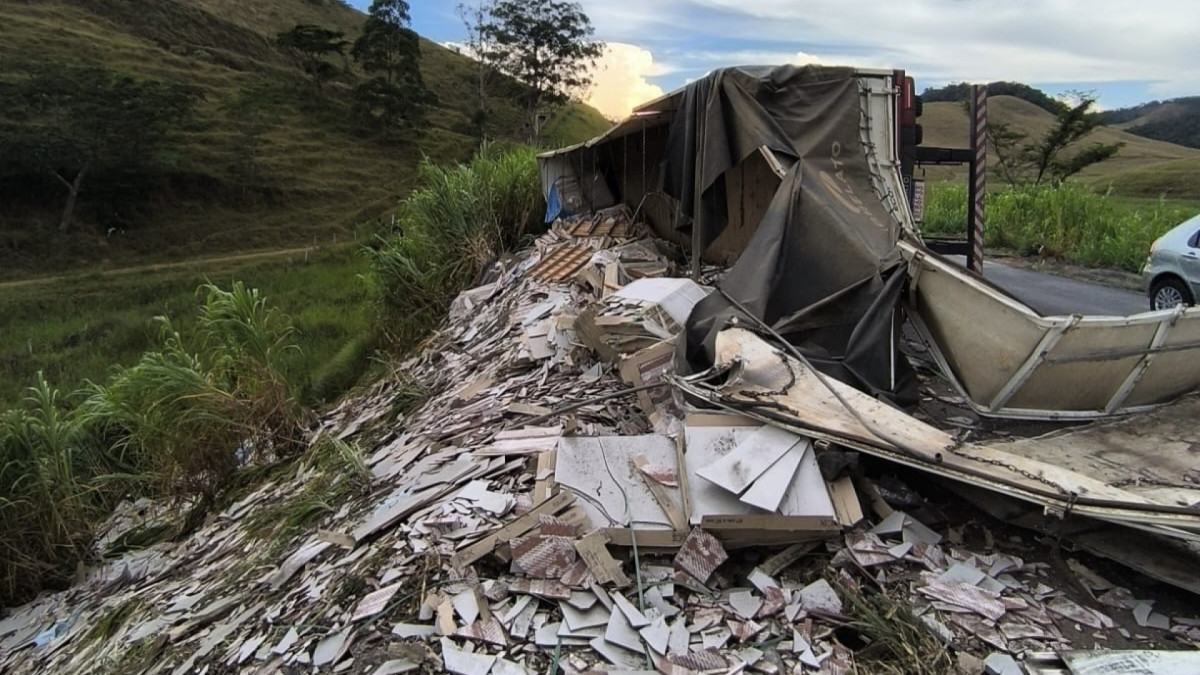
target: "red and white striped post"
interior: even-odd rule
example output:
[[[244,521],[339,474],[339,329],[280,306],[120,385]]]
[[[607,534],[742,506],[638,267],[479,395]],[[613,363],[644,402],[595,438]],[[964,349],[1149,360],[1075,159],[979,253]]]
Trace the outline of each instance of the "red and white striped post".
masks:
[[[970,166],[967,240],[969,249],[967,264],[968,269],[982,275],[983,271],[983,251],[986,184],[987,126],[987,85],[975,85],[972,89],[972,96],[970,105],[971,131],[970,145],[973,159]]]

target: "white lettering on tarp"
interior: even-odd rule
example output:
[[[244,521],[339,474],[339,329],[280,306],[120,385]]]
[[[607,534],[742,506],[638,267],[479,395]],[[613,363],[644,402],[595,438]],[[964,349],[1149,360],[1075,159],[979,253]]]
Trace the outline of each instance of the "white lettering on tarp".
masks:
[[[819,178],[831,195],[851,213],[865,216],[875,225],[881,229],[886,229],[885,225],[869,210],[845,175],[844,166],[845,162],[840,159],[843,149],[840,141],[835,141],[830,146],[829,157],[834,170],[833,174],[823,170],[818,171]]]

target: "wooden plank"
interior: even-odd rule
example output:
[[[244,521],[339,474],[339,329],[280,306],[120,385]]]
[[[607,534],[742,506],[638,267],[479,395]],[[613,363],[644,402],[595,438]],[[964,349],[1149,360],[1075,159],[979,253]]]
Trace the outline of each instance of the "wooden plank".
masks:
[[[715,530],[711,533],[718,539],[727,550],[767,546],[786,546],[801,543],[808,543],[826,541],[835,534],[823,531],[789,530],[752,530]]]
[[[658,530],[639,529],[635,531],[628,528],[605,528],[603,531],[613,545],[631,547],[635,539],[639,548],[643,547],[654,548],[679,548],[689,533],[666,529]]]
[[[705,516],[701,519],[700,527],[715,533],[720,531],[731,530],[739,531],[750,530],[822,533],[834,533],[841,532],[841,526],[835,519],[822,516],[787,516],[775,514],[747,514],[749,515]]]
[[[1156,496],[1174,490],[1184,490],[1188,496],[1172,494],[1170,502],[1194,503],[1200,500],[1200,447],[1194,442],[1196,421],[1200,416],[1200,396],[1189,396],[1175,403],[1161,407],[1151,413],[1062,430],[1039,437],[986,444],[992,449],[1031,460],[1051,458],[1057,466],[1154,501]]]
[[[575,542],[575,547],[581,558],[587,565],[589,570],[600,584],[611,584],[618,588],[623,588],[630,585],[630,580],[624,573],[620,565],[611,555],[607,549],[609,538],[603,530],[596,530],[583,537]]]
[[[774,577],[793,563],[814,550],[817,546],[815,542],[807,542],[793,545],[769,558],[757,568],[769,576]]]
[[[844,527],[848,528],[854,526],[864,518],[857,492],[854,487],[852,477],[845,476],[829,483],[829,491],[835,510],[838,522]]]
[[[682,511],[675,505],[668,488],[652,478],[646,475],[642,471],[649,463],[644,455],[639,454],[633,457],[633,461],[638,470],[638,474],[646,484],[652,495],[665,514],[675,530],[683,531],[688,529],[686,518]],[[676,470],[680,471],[677,465]]]
[[[533,498],[534,503],[540,503],[549,499],[556,485],[553,478],[557,454],[556,448],[541,453],[537,456],[537,460]]]
[[[611,262],[606,265],[604,269],[604,276],[602,297],[606,297],[613,291],[621,289],[620,278],[620,263],[616,262]]]
[[[483,537],[452,556],[450,562],[453,567],[460,569],[493,551],[498,543],[505,542],[526,533],[539,524],[540,515],[553,515],[574,503],[575,499],[574,495],[563,492],[539,504],[529,512],[499,529]]]
[[[885,519],[891,515],[895,510],[884,500],[876,487],[870,480],[864,477],[857,477],[854,479],[857,486],[866,496],[871,509],[879,519]]]
[[[690,525],[691,511],[691,502],[689,480],[687,465],[684,458],[685,450],[685,434],[679,433],[673,437],[676,454],[676,465],[678,468],[678,479],[681,496],[682,510],[686,522]]]
[[[768,396],[771,401],[786,406],[791,415],[818,431],[833,434],[833,439],[852,439],[899,450],[901,446],[918,452],[921,459],[936,463],[945,449],[956,446],[955,439],[949,434],[917,420],[905,413],[832,378],[823,378],[824,384],[805,367],[748,331],[741,329],[730,329],[720,332],[717,339],[717,365],[726,365],[739,359],[744,360],[751,371],[740,379],[739,395],[753,391],[756,405],[761,405],[760,392],[787,392]],[[863,426],[857,417],[827,388],[832,387],[862,418],[871,420],[874,429],[883,433],[884,438]]]

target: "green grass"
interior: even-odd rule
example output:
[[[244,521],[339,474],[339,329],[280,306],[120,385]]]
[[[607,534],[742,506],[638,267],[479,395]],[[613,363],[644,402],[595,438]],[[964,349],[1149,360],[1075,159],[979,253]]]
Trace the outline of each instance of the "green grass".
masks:
[[[861,587],[833,580],[846,600],[846,613],[852,618],[847,627],[862,644],[855,645],[855,661],[863,671],[879,675],[948,675],[957,672],[950,649],[939,641],[914,615],[907,597],[895,599],[880,591],[868,592]]]
[[[1117,196],[1108,192],[1100,193],[1077,183],[1068,183],[1058,187],[1007,187],[989,192],[986,207],[985,245],[1010,249],[1026,255],[1042,253],[1060,255],[1067,260],[1081,265],[1138,271],[1144,262],[1153,241],[1170,229],[1200,211],[1197,202]],[[937,183],[929,186],[923,232],[932,235],[965,236],[966,187],[958,183]]]
[[[244,474],[263,475],[264,468],[299,457],[308,447],[307,428],[314,417],[297,399],[308,385],[293,319],[272,304],[257,290],[235,281],[225,289],[206,283],[190,302],[189,311],[155,319],[156,336],[131,364],[114,366],[103,380],[55,388],[39,373],[11,407],[0,409],[0,605],[23,601],[44,588],[65,585],[78,565],[92,560],[92,531],[120,500],[144,496],[171,500],[180,507],[181,525],[123,540],[122,547],[159,536],[169,530],[187,534]],[[336,442],[312,461],[317,469],[337,463],[337,478],[363,487],[367,468],[358,449]],[[273,271],[286,277],[298,306],[309,303],[298,291],[306,286],[299,271],[280,268]],[[306,509],[297,526],[324,512]],[[367,358],[356,349],[353,358]]]
[[[381,327],[393,346],[403,350],[411,347],[442,319],[455,295],[472,284],[487,264],[505,252],[519,248],[543,227],[544,201],[541,194],[534,150],[523,146],[507,150],[486,146],[470,163],[449,168],[427,163],[421,166],[422,185],[411,194],[400,209],[394,233],[381,238],[370,250],[372,270],[371,280],[379,302]]]
[[[343,371],[360,370],[368,355],[373,321],[368,291],[360,276],[368,270],[367,262],[354,243],[335,248],[246,263],[222,263],[109,276],[94,274],[0,289],[0,316],[5,317],[4,330],[0,331],[0,410],[14,405],[41,370],[55,386],[74,390],[86,380],[102,381],[116,365],[132,365],[152,344],[155,331],[152,320],[155,315],[170,315],[185,331],[195,324],[196,286],[207,281],[226,287],[235,279],[260,289],[273,304],[292,317],[301,349],[290,366],[293,378],[302,383],[302,398],[310,404],[339,395],[350,380]],[[349,345],[356,345],[357,354],[340,354]]]
[[[1163,195],[1168,198],[1195,202],[1200,199],[1200,158],[1184,158],[1127,167],[1117,172],[1087,178],[1085,182],[1099,190],[1111,190],[1122,195],[1155,199]]]
[[[49,196],[35,205],[0,205],[0,280],[88,268],[122,266],[252,249],[277,249],[350,238],[360,225],[385,217],[415,184],[417,167],[423,158],[446,166],[469,158],[478,146],[470,121],[475,107],[475,65],[468,59],[427,40],[422,42],[424,80],[438,100],[427,116],[427,126],[416,138],[384,140],[360,133],[351,122],[349,94],[356,76],[353,68],[329,84],[317,98],[295,64],[270,44],[276,33],[302,21],[343,29],[352,40],[365,16],[334,0],[274,0],[262,3],[227,0],[46,0],[34,3],[0,3],[0,19],[7,39],[0,41],[0,79],[18,77],[30,62],[95,64],[138,77],[186,83],[201,87],[207,96],[198,106],[196,124],[177,138],[168,165],[146,181],[149,198],[122,214],[125,234],[107,238],[98,208],[87,203],[86,185],[80,211],[83,228],[62,236],[53,227],[60,204]],[[592,109],[575,104],[554,115],[545,129],[545,143],[571,144],[601,133],[610,124]],[[486,134],[495,139],[521,140],[528,121],[511,82],[496,83]],[[252,136],[258,144],[253,179],[234,171]],[[248,96],[261,123],[256,131],[247,122],[247,109],[234,105]]]
[[[369,494],[371,490],[371,472],[367,466],[361,447],[325,436],[311,446],[295,463],[295,471],[307,473],[310,477],[304,482],[303,489],[278,502],[260,505],[248,519],[246,525],[247,532],[280,547],[301,531],[316,524],[325,516],[336,511],[338,507],[350,500]]]

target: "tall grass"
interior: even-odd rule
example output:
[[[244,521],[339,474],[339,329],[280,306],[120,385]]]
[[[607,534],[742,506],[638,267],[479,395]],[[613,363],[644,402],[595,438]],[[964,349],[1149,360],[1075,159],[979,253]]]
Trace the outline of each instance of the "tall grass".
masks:
[[[296,352],[290,319],[269,306],[257,291],[236,282],[229,291],[210,285],[200,288],[201,308],[194,329],[183,334],[167,318],[160,318],[160,343],[132,366],[118,369],[104,384],[91,384],[67,397],[40,377],[21,405],[0,415],[0,605],[23,599],[45,587],[58,585],[68,580],[76,565],[89,556],[93,526],[124,496],[176,497],[189,505],[195,518],[227,487],[240,464],[295,455],[300,448],[307,415],[295,400],[296,385],[287,377],[289,357]]]
[[[86,555],[89,523],[100,507],[91,483],[99,468],[87,453],[83,429],[78,417],[64,410],[61,394],[39,376],[38,382],[29,391],[21,406],[0,414],[0,605],[6,598],[19,597],[45,586],[59,586],[67,580],[74,565]]]
[[[204,299],[196,329],[190,340],[176,330],[168,319],[160,317],[161,347],[146,353],[136,365],[118,370],[105,385],[91,385],[79,411],[84,421],[111,441],[111,452],[152,480],[155,493],[213,500],[242,461],[290,455],[301,445],[301,412],[285,374],[287,353],[298,349],[291,339],[294,332],[287,318],[268,306],[258,292],[237,281],[229,292],[208,284],[202,288]]]
[[[441,320],[454,296],[477,279],[485,266],[503,253],[517,248],[541,226],[544,203],[540,189],[534,149],[522,148],[503,150],[488,145],[468,164],[444,168],[425,160],[419,170],[421,186],[414,190],[400,208],[394,230],[386,235],[369,252],[372,270],[370,278],[381,306],[384,329],[394,344],[403,347],[411,345]]]
[[[1139,270],[1154,240],[1179,223],[1195,214],[1195,210],[1163,199],[1134,206],[1109,192],[1099,193],[1079,184],[1066,183],[1059,186],[1009,186],[988,193],[984,241],[987,246],[1011,249],[1027,255],[1039,252],[1060,255],[1067,260],[1087,266],[1120,268],[1132,271]],[[967,195],[965,186],[958,184],[935,184],[930,188],[923,231],[935,235],[955,235],[965,233]]]

